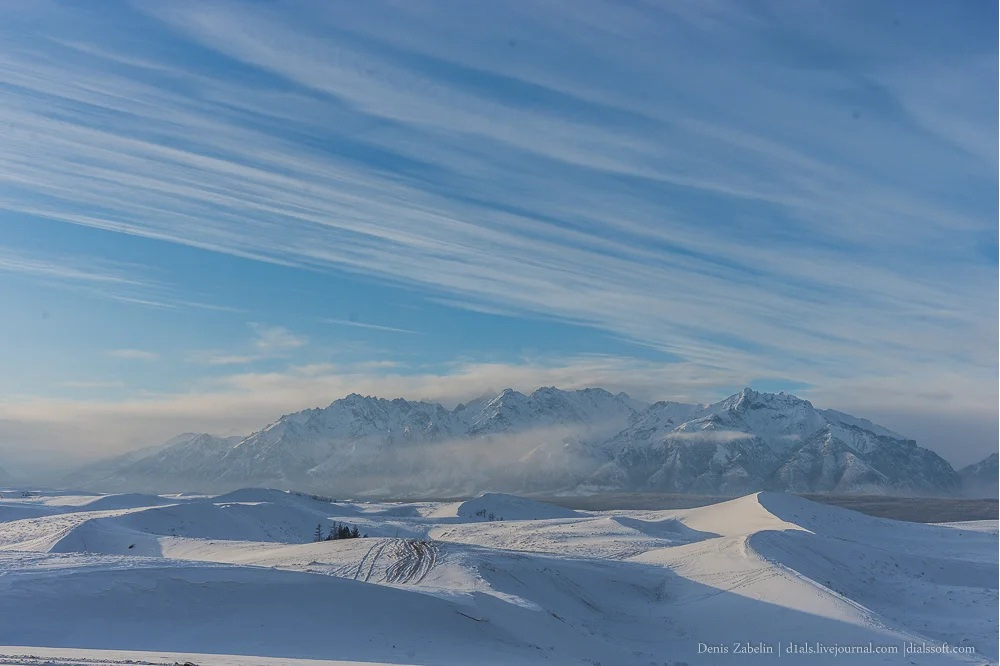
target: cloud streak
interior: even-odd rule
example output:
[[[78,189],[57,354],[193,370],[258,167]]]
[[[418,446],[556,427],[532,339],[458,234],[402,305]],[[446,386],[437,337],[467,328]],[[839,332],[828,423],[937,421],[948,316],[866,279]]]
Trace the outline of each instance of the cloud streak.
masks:
[[[233,308],[181,297],[167,285],[149,277],[143,267],[132,264],[105,260],[81,254],[62,254],[44,253],[18,248],[0,246],[0,278],[30,280],[40,284],[71,290],[90,297],[161,309],[188,309],[237,311]]]
[[[324,323],[341,326],[345,326],[373,330],[410,334],[416,333],[415,331],[407,329],[352,320],[347,320],[331,318],[324,318],[320,320]]]
[[[192,362],[212,366],[241,365],[251,363],[263,357],[259,356],[205,352],[193,354],[188,359]]]
[[[156,352],[148,350],[125,348],[113,349],[104,351],[106,355],[113,358],[125,360],[150,361],[158,360],[161,356]]]

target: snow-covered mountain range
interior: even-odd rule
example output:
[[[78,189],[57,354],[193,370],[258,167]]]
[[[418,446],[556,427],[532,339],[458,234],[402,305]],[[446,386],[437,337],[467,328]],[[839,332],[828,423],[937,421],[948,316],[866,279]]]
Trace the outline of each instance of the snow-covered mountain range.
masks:
[[[939,495],[959,493],[962,479],[944,459],[909,439],[869,421],[833,410],[816,408],[808,401],[786,393],[771,394],[745,389],[717,403],[702,405],[667,402],[649,404],[601,389],[566,391],[544,386],[528,395],[510,389],[447,409],[435,403],[350,395],[325,407],[289,414],[247,437],[219,438],[204,434],[184,434],[162,445],[91,465],[65,480],[75,486],[107,490],[219,491],[251,485],[302,489],[329,494],[362,494],[403,497],[464,495],[489,490],[529,493],[641,491],[737,495],[764,489],[798,492]]]

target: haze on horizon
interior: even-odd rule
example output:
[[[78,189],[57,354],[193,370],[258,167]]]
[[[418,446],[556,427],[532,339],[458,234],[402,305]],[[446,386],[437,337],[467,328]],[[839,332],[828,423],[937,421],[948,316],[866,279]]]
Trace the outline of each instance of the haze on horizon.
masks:
[[[713,402],[741,389],[783,390],[900,431],[961,467],[997,448],[997,8],[986,3],[884,2],[678,2],[623,5],[601,2],[420,3],[178,2],[43,2],[0,5],[0,307],[0,465],[17,471],[66,464],[157,443],[178,432],[248,433],[286,413],[324,405],[351,392],[453,403],[491,390],[600,387],[646,400]]]

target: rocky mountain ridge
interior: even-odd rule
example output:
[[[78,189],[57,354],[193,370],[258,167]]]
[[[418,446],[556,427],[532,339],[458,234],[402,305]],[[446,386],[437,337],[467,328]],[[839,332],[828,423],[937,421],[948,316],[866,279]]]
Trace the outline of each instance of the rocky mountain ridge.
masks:
[[[252,485],[301,489],[325,493],[409,497],[454,496],[493,490],[524,493],[658,492],[736,495],[761,490],[820,493],[943,495],[960,493],[962,479],[940,456],[900,434],[837,410],[820,409],[794,395],[743,390],[716,403],[701,405],[672,402],[645,403],[598,388],[567,391],[545,386],[527,395],[511,389],[448,409],[435,403],[350,395],[327,406],[286,415],[250,436],[225,438],[188,434],[139,456],[134,453],[88,467],[70,478],[74,485],[109,490],[183,490],[216,491]]]

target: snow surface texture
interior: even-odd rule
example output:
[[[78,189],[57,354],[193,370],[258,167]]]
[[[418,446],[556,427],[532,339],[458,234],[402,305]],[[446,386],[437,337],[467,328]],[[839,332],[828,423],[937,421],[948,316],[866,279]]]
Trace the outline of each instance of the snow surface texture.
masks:
[[[701,508],[666,511],[577,512],[505,494],[488,494],[463,502],[341,502],[276,490],[244,489],[221,496],[90,495],[75,493],[5,491],[0,502],[0,646],[0,664],[283,664],[614,664],[618,665],[771,664],[775,654],[732,654],[733,643],[763,644],[777,650],[780,643],[894,647],[894,654],[792,656],[788,664],[980,664],[997,660],[997,521],[927,525],[879,519],[789,495],[764,492]],[[367,538],[311,542],[317,524],[324,532],[336,522],[356,526]],[[975,649],[975,654],[901,654],[907,644],[945,644]],[[699,645],[730,648],[729,656],[699,650]]]
[[[961,479],[946,461],[907,438],[863,419],[832,410],[822,410],[792,395],[760,393],[747,389],[715,404],[701,405],[661,402],[650,405],[599,389],[571,391],[543,387],[527,395],[508,389],[494,397],[471,401],[450,411],[436,404],[350,395],[326,407],[290,414],[245,438],[190,434],[179,436],[162,446],[91,465],[64,480],[67,486],[106,491],[179,491],[218,492],[251,485],[307,490],[323,494],[426,498],[468,496],[487,491],[530,493],[649,491],[735,496],[760,490],[941,496],[960,492]],[[969,473],[970,483],[985,475]]]

